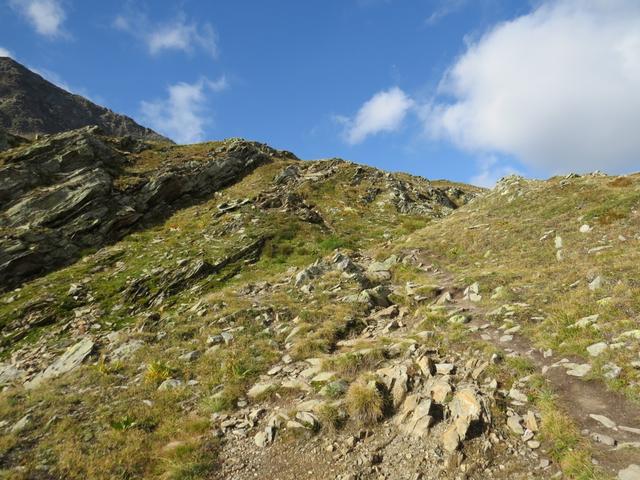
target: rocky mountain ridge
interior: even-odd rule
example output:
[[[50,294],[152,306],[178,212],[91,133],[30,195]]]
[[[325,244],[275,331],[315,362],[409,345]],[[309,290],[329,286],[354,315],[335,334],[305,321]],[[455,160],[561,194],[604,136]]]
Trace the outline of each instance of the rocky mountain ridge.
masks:
[[[137,123],[127,116],[118,114],[94,103],[81,96],[67,92],[9,57],[0,57],[0,128],[12,134],[27,137],[33,137],[37,135],[57,133],[97,124],[107,134],[117,136],[129,136],[150,141],[171,142],[171,140]],[[0,140],[0,152],[3,145]]]
[[[0,154],[0,253],[4,290],[0,295],[0,474],[13,478],[141,478],[422,479],[637,478],[640,447],[640,289],[634,276],[640,256],[640,176],[573,175],[538,181],[509,176],[492,190],[388,172],[338,159],[303,161],[291,153],[239,138],[182,147],[108,135],[90,127],[26,141]]]
[[[152,150],[153,145],[130,138],[115,139],[104,136],[96,126],[41,138],[27,146],[10,150],[0,156],[0,231],[5,232],[0,241],[0,283],[9,288],[28,278],[69,262],[85,249],[98,247],[117,240],[136,227],[166,218],[175,209],[206,197],[226,186],[238,182],[242,177],[266,162],[298,160],[295,156],[254,142],[233,140],[213,145],[194,156],[171,158],[172,147],[160,147]],[[328,167],[310,175],[297,165],[290,165],[276,178],[274,187],[259,194],[253,201],[262,208],[282,207],[306,212],[309,221],[322,223],[322,219],[293,191],[301,182],[330,178],[339,167],[339,160],[324,161]],[[386,187],[392,192],[396,208],[403,213],[435,214],[435,208],[453,209],[472,196],[460,190],[431,188],[426,184],[416,186],[389,175]],[[148,168],[144,166],[144,155],[154,155],[158,164]],[[377,186],[366,193],[372,201],[383,190]],[[361,167],[354,176],[353,183],[366,173]],[[220,211],[229,211],[241,205],[234,205]]]
[[[262,145],[246,142],[232,142],[209,152],[205,156],[189,162],[168,164],[147,172],[127,172],[133,154],[149,148],[148,144],[130,138],[115,140],[99,135],[97,126],[55,135],[38,140],[29,146],[8,151],[0,159],[0,228],[5,234],[0,241],[0,282],[7,288],[37,273],[44,272],[75,259],[85,248],[94,248],[119,239],[138,224],[167,217],[179,202],[184,204],[206,196],[227,185],[234,183],[262,163],[269,161],[279,153]]]

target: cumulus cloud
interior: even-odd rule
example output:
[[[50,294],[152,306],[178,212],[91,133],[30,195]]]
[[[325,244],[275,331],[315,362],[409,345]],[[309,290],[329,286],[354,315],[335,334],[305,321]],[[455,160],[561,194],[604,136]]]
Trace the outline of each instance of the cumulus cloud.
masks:
[[[114,20],[114,27],[120,30],[128,32],[144,41],[149,52],[153,55],[166,51],[180,51],[191,53],[199,49],[215,58],[218,53],[218,46],[217,35],[212,25],[207,22],[201,24],[188,20],[185,14],[179,14],[175,20],[167,23],[153,24],[144,14],[130,10],[128,13],[120,15]]]
[[[168,97],[162,99],[141,103],[141,110],[144,121],[152,128],[166,135],[179,143],[191,143],[202,141],[204,137],[204,128],[209,122],[210,115],[208,105],[210,92],[218,92],[224,90],[228,85],[224,76],[214,82],[204,77],[194,83],[181,82],[168,87]]]
[[[13,55],[9,50],[2,47],[0,47],[0,57],[13,57]]]
[[[64,34],[63,25],[66,17],[66,13],[59,0],[10,0],[11,6],[26,18],[40,35],[53,38]]]
[[[529,166],[551,173],[572,170],[586,171],[599,168],[617,171],[639,166],[640,156],[640,136],[637,130],[640,120],[640,4],[635,0],[559,0],[544,2],[528,14],[497,25],[469,47],[449,70],[441,83],[440,94],[449,100],[435,102],[422,111],[430,135],[451,140],[461,147],[476,152],[495,152],[514,155]]]
[[[388,90],[377,92],[372,98],[365,102],[353,118],[337,116],[336,120],[344,125],[345,129],[344,135],[347,142],[353,145],[360,143],[370,136],[378,133],[398,130],[402,125],[404,119],[409,111],[414,106],[414,101],[398,87],[394,87]]]

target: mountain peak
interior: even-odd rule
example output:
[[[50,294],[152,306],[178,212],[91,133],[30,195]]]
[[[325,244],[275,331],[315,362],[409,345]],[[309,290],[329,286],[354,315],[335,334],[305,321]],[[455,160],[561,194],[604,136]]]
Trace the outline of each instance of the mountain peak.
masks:
[[[79,95],[70,93],[48,81],[41,76],[9,57],[0,57],[0,127],[10,133],[23,136],[33,136],[39,134],[51,134],[97,124],[106,135],[129,136],[140,139],[168,142],[169,139],[148,128],[140,125],[130,118],[98,105]]]

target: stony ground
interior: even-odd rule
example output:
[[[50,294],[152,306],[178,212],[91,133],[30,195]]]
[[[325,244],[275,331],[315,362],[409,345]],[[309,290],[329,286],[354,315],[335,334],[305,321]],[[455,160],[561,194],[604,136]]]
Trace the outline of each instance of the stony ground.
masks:
[[[530,399],[533,379],[537,374],[558,396],[558,403],[570,409],[569,416],[583,428],[581,433],[595,440],[592,463],[614,473],[625,470],[636,459],[640,441],[640,408],[623,397],[607,390],[600,384],[583,382],[579,364],[554,357],[553,352],[537,350],[518,335],[519,329],[510,319],[514,312],[528,306],[505,304],[492,312],[485,312],[476,305],[481,301],[477,283],[462,290],[439,282],[430,309],[446,316],[448,324],[458,325],[481,340],[505,351],[502,355],[457,347],[442,357],[440,348],[428,348],[428,344],[437,345],[435,330],[423,330],[424,325],[395,305],[379,310],[358,337],[339,342],[328,359],[309,358],[296,367],[287,356],[247,393],[250,397],[294,383],[308,387],[293,403],[271,402],[243,413],[250,425],[267,426],[253,437],[255,446],[246,440],[253,435],[235,429],[234,420],[225,417],[222,421],[225,428],[231,427],[232,439],[222,452],[230,458],[224,463],[223,474],[239,478],[249,478],[266,471],[278,478],[330,478],[434,478],[448,474],[465,478],[545,478],[559,473],[539,435],[540,413]],[[310,444],[308,440],[326,405],[348,408],[348,402],[325,399],[338,375],[326,367],[344,356],[354,363],[370,354],[374,348],[381,348],[384,354],[375,361],[374,375],[383,394],[390,396],[391,410],[377,431],[357,430],[316,440]],[[531,373],[513,381],[509,389],[499,390],[496,378],[485,375],[492,367],[506,360],[532,359]],[[291,429],[307,430],[304,443],[284,441],[287,446],[261,452],[274,441],[281,430],[287,433]],[[427,269],[427,279],[449,281],[448,275]],[[316,466],[305,473],[297,460],[302,456]],[[372,266],[375,273],[387,272],[379,269],[382,264]],[[390,291],[402,289],[401,285],[392,285]],[[417,286],[409,284],[403,288],[408,291]],[[476,412],[471,420],[465,416],[471,412]],[[466,429],[471,426],[475,429],[470,435]],[[453,432],[462,420],[464,426]],[[308,416],[308,423],[297,421]],[[362,439],[362,448],[354,449]],[[418,294],[418,302],[426,300]]]
[[[507,178],[491,192],[375,170],[335,159],[303,163],[293,156],[237,140],[187,147],[147,147],[127,153],[128,165],[109,180],[119,201],[129,201],[127,185],[157,185],[158,168],[182,179],[183,160],[215,168],[218,162],[240,161],[237,150],[262,158],[230,184],[217,184],[209,196],[174,202],[171,210],[137,223],[115,238],[97,237],[95,249],[69,255],[70,265],[39,276],[0,296],[1,355],[0,374],[0,465],[2,478],[231,478],[386,479],[477,478],[637,478],[640,461],[640,286],[637,281],[640,179],[636,177],[573,176],[538,182]],[[26,221],[19,233],[4,229],[3,241],[39,242],[36,229]],[[81,143],[102,144],[121,153],[114,140],[87,132],[68,136]],[[38,149],[30,144],[0,159],[16,158]],[[62,204],[81,223],[87,218]],[[64,181],[50,188],[65,190]]]

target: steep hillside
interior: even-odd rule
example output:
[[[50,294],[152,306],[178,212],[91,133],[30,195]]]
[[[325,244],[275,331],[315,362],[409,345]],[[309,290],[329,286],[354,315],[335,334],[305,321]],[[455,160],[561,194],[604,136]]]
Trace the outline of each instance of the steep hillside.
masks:
[[[9,478],[319,479],[542,478],[611,478],[620,471],[634,473],[640,438],[640,376],[637,266],[640,177],[585,176],[536,181],[510,177],[491,190],[381,171],[341,160],[300,161],[293,154],[239,139],[186,146],[160,145],[106,136],[91,128],[44,138],[0,153],[1,254],[6,290],[0,297],[0,473]]]
[[[7,149],[12,148],[19,146],[24,143],[27,143],[27,140],[21,137],[11,134],[0,128],[0,152]]]
[[[25,466],[30,473],[43,460],[49,472],[64,478],[111,478],[120,469],[135,477],[167,467],[155,461],[166,435],[202,407],[209,412],[234,408],[250,384],[277,356],[276,338],[285,338],[291,321],[311,300],[304,294],[289,294],[288,279],[295,271],[340,248],[356,251],[395,239],[455,210],[474,197],[478,189],[431,185],[427,180],[402,174],[390,174],[336,159],[302,163],[290,154],[240,140],[181,147],[126,145],[88,129],[47,138],[4,153],[3,169],[15,169],[4,176],[4,245],[24,241],[24,248],[3,247],[3,255],[24,262],[17,252],[38,252],[42,247],[69,260],[92,244],[77,244],[88,231],[95,246],[117,240],[119,234],[101,236],[127,201],[143,218],[145,204],[158,210],[117,243],[83,257],[74,264],[27,283],[1,297],[4,364],[0,376],[3,383],[29,387],[9,388],[3,398],[3,417],[10,418],[39,404],[37,418],[68,418],[49,425],[46,437],[31,413],[25,430],[11,428],[4,440],[3,466]],[[118,403],[128,412],[174,373],[170,350],[183,357],[182,349],[197,340],[201,327],[211,324],[202,345],[215,346],[218,332],[229,338],[217,316],[238,316],[238,326],[248,320],[247,329],[233,328],[233,347],[219,351],[230,361],[191,354],[193,371],[174,380],[183,384],[195,380],[183,393],[192,398],[186,411],[170,400],[160,411],[134,453],[126,451],[127,435],[141,430],[108,426],[122,421]],[[314,352],[330,352],[346,327],[371,308],[360,303],[328,301],[321,290],[322,301],[309,310],[316,324],[308,331],[309,343],[298,347],[297,359]],[[96,355],[100,370],[88,365],[69,375],[53,378],[85,359],[86,354]],[[63,413],[79,398],[69,388],[83,398],[72,419]],[[134,356],[146,357],[148,373],[140,374]],[[95,446],[96,440],[103,445],[89,451],[67,443],[79,441]],[[100,408],[90,391],[110,399]],[[89,174],[101,181],[84,181],[72,183],[74,179]],[[147,201],[149,189],[162,192],[153,202]],[[232,179],[228,165],[243,165]],[[376,282],[360,281],[375,294]],[[257,292],[268,292],[269,298],[252,300]],[[279,325],[263,332],[275,317]],[[198,180],[197,196],[188,186]],[[109,439],[113,428],[124,436]],[[60,353],[74,344],[78,346],[59,358]],[[58,246],[50,238],[69,242]],[[96,383],[95,373],[107,376]],[[187,457],[200,454],[200,445]],[[106,456],[103,447],[118,453]],[[72,230],[76,224],[94,226]],[[204,377],[195,382],[200,367]],[[213,386],[220,395],[210,397]],[[202,172],[219,172],[207,178]],[[49,258],[40,264],[49,269]],[[213,456],[206,462],[217,464]]]
[[[170,142],[170,140],[148,128],[141,126],[129,117],[115,113],[80,96],[68,92],[46,80],[9,57],[0,57],[0,127],[13,134],[31,137],[38,134],[51,134],[93,125],[97,125],[109,135],[126,136],[153,141]]]
[[[5,288],[15,286],[25,279],[73,261],[87,248],[95,248],[114,241],[133,229],[140,228],[164,219],[176,209],[203,199],[223,187],[234,183],[260,165],[281,158],[296,158],[261,145],[247,142],[234,142],[185,147],[172,147],[165,144],[150,144],[128,138],[114,138],[100,135],[97,126],[50,136],[0,154],[0,281]]]

